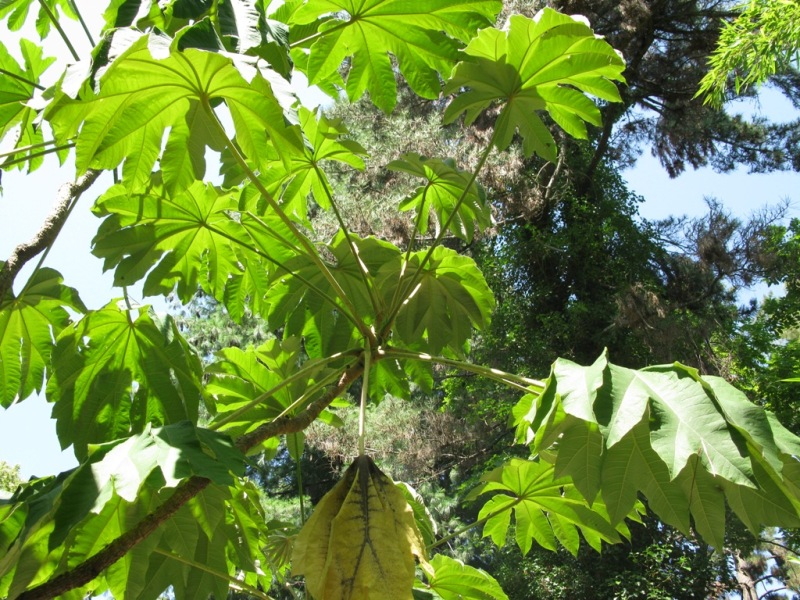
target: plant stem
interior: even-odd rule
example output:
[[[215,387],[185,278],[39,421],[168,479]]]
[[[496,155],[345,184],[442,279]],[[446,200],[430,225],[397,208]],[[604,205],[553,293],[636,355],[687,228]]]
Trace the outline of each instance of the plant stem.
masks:
[[[492,512],[477,520],[461,529],[446,536],[427,546],[426,545],[426,550],[430,550],[440,546],[452,539],[460,536],[479,525],[483,524],[492,518],[512,508],[521,502],[521,499],[516,499],[514,502],[498,510]]]
[[[262,591],[230,575],[213,570],[206,565],[183,557],[177,554],[165,551],[158,548],[154,548],[153,552],[172,559],[176,561],[205,572],[217,578],[228,581],[230,588],[239,591],[245,591],[252,595],[265,600],[274,600]]]
[[[173,516],[180,508],[197,495],[211,483],[209,479],[198,476],[193,476],[181,483],[164,502],[147,515],[132,529],[127,531],[105,546],[94,555],[64,572],[21,593],[16,600],[39,600],[50,599],[82,586],[96,578],[98,574],[116,562],[140,542],[148,537],[163,523]],[[340,394],[352,384],[362,373],[361,365],[355,365],[343,373],[337,384],[322,397],[312,402],[303,413],[296,416],[271,421],[244,435],[236,440],[235,445],[241,452],[246,452],[271,437],[285,433],[290,433],[303,430]]]
[[[56,140],[49,140],[47,141],[29,145],[28,146],[18,147],[8,151],[0,153],[0,159],[7,157],[12,156],[32,150],[45,147],[56,144]],[[2,69],[0,69],[0,73],[2,73]]]
[[[5,169],[13,165],[31,161],[29,160],[74,147],[75,143],[70,143],[50,148],[36,153],[30,154],[11,160],[3,162],[1,166]],[[0,157],[7,156],[12,156],[27,151],[28,148],[32,149],[36,147],[41,147],[55,142],[45,142],[45,143],[33,145],[26,147],[20,148],[4,153]]]
[[[233,243],[252,252],[258,256],[271,263],[287,274],[298,279],[308,288],[332,305],[335,309],[340,309],[336,299],[315,285],[302,275],[293,271],[287,267],[280,261],[274,258],[262,250],[235,237],[224,231],[217,229],[208,223],[204,225],[209,231],[217,234],[227,239]],[[277,234],[272,232],[270,228],[256,217],[248,212],[248,216],[251,216],[277,237],[281,242],[285,241]],[[359,324],[348,312],[342,310],[341,314],[350,321],[358,328]],[[285,242],[290,248],[296,248],[287,241]]]
[[[24,294],[40,269],[53,246],[64,224],[71,214],[82,194],[100,176],[98,171],[88,171],[74,183],[66,184],[59,189],[59,196],[64,197],[57,204],[32,242],[17,247],[0,272],[0,298],[5,294],[5,290],[12,286],[15,276],[26,262],[41,252],[41,256],[20,294]]]
[[[76,62],[80,62],[80,57],[62,27],[56,15],[50,9],[45,0],[39,0],[40,5],[65,43],[73,58]]]
[[[457,212],[469,193],[471,187],[475,182],[479,174],[489,157],[498,131],[495,129],[468,182],[464,188],[449,217],[442,225],[438,234],[428,249],[413,275],[402,285],[402,278],[405,273],[405,265],[401,270],[400,281],[392,302],[389,316],[380,329],[379,337],[384,338],[390,330],[396,317],[404,302],[415,288],[422,274],[423,270],[429,261],[434,251],[438,247],[445,235]],[[396,292],[402,288],[401,293]]]
[[[348,26],[349,21],[342,21],[337,25],[333,27],[322,32],[317,32],[300,40],[290,44],[289,47],[291,49],[302,46],[307,43],[314,40],[325,36],[335,32]]]
[[[329,203],[330,204],[341,229],[344,234],[352,256],[359,268],[359,272],[365,287],[367,290],[376,318],[379,312],[379,305],[372,286],[370,285],[368,269],[361,259],[351,235],[351,233],[346,226],[327,183],[318,165],[314,162],[314,169],[321,182]]]
[[[293,374],[283,379],[277,385],[261,394],[256,398],[240,408],[217,421],[212,422],[207,428],[211,430],[216,430],[239,417],[278,392],[285,387],[301,379],[320,366],[320,361],[309,361]],[[355,349],[338,353],[326,358],[323,362],[329,362],[345,356],[356,356],[360,353],[360,349]],[[285,412],[275,418],[280,418]]]
[[[306,523],[306,519],[304,501],[304,493],[302,473],[301,463],[302,451],[297,457],[295,461],[296,463],[296,476],[297,480],[299,504],[301,520],[301,525]],[[295,438],[295,446],[296,452],[298,444],[297,441],[297,436],[302,435],[299,433],[292,434],[288,434],[287,439],[290,435]]]
[[[69,2],[78,19],[89,42],[92,47],[95,47],[96,44],[91,33],[84,20],[75,0],[70,0]]]
[[[17,74],[11,72],[5,69],[0,68],[0,74],[7,76],[14,79],[31,86],[43,92],[46,88],[34,81],[28,79]]]
[[[429,362],[450,366],[495,380],[525,393],[541,393],[545,386],[545,382],[506,372],[494,368],[478,365],[468,362],[401,349],[386,347],[378,350],[379,356],[391,357]]]
[[[294,223],[283,211],[275,199],[264,186],[256,174],[250,167],[245,158],[229,137],[207,97],[204,96],[201,101],[217,132],[225,142],[235,159],[250,181],[303,247],[308,256],[330,284],[337,295],[344,305],[345,311],[350,313],[360,332],[365,336],[374,339],[374,333],[358,317],[358,313],[342,288],[309,240],[300,232]]]
[[[366,348],[364,354],[364,372],[362,380],[362,385],[360,401],[359,417],[358,446],[359,456],[365,456],[365,428],[366,408],[369,395],[369,379],[371,364],[371,357],[372,353],[370,349]]]

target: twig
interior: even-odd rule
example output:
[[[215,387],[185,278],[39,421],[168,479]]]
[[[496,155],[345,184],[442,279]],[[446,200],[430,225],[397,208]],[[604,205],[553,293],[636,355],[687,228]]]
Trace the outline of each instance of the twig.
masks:
[[[16,276],[26,263],[43,251],[54,242],[69,213],[69,208],[97,179],[102,171],[89,170],[73,182],[62,185],[57,194],[55,206],[35,236],[29,242],[20,244],[12,251],[11,255],[0,269],[0,298],[3,298],[12,287]]]
[[[16,600],[48,600],[89,583],[125,555],[137,544],[154,532],[159,526],[170,518],[182,506],[202,491],[211,483],[208,478],[193,476],[180,485],[166,501],[142,520],[138,525],[116,539],[84,562],[46,582],[18,595]],[[322,411],[355,380],[361,375],[364,366],[359,364],[345,371],[342,375],[337,385],[322,397],[311,403],[303,413],[293,417],[286,417],[264,424],[252,432],[241,437],[236,442],[236,447],[245,453],[268,438],[283,434],[301,431],[317,418]]]

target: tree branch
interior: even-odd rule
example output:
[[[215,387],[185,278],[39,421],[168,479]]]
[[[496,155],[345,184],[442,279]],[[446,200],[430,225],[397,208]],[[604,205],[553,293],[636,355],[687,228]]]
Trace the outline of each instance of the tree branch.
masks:
[[[48,216],[40,229],[31,241],[19,245],[12,251],[11,255],[4,265],[0,262],[0,300],[11,290],[17,275],[25,264],[54,242],[69,214],[69,208],[97,179],[102,171],[90,170],[81,176],[74,182],[64,184],[59,189],[54,208]]]
[[[211,483],[209,479],[198,476],[193,476],[178,486],[173,494],[160,506],[141,520],[138,525],[113,541],[96,554],[73,568],[19,595],[16,600],[48,600],[89,583],[126,554],[137,544],[142,541],[173,515],[181,507],[207,487]],[[336,386],[332,388],[324,395],[310,404],[300,415],[288,416],[264,424],[252,432],[241,437],[235,443],[236,447],[245,452],[253,448],[267,439],[281,434],[298,432],[304,429],[319,416],[322,411],[354,381],[360,376],[363,370],[363,364],[358,364],[343,372]]]

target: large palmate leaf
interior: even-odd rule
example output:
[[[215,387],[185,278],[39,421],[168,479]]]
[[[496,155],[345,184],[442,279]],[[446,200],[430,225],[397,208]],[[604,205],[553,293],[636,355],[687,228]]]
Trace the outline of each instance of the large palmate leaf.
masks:
[[[81,466],[57,477],[23,486],[9,502],[25,515],[23,525],[16,529],[0,560],[0,594],[11,597],[81,563],[138,523],[158,502],[157,493],[176,486],[188,477],[201,475],[224,489],[233,483],[233,474],[242,475],[244,471],[244,458],[225,436],[197,428],[188,421],[156,429],[146,428],[140,435],[96,447]],[[109,587],[120,598],[128,585],[132,594],[146,583],[144,570],[160,536],[156,535],[144,541],[142,546],[107,571],[107,582],[96,582],[88,588],[98,594]],[[211,524],[202,509],[219,488],[213,487],[183,509],[192,513],[195,526],[216,527],[223,513]],[[168,535],[174,543],[180,536]],[[178,584],[180,579],[176,578],[168,584]]]
[[[48,399],[56,404],[52,412],[57,421],[57,432],[63,448],[74,443],[76,456],[86,457],[88,445],[112,440],[143,430],[150,424],[169,424],[185,420],[196,421],[202,389],[201,382],[202,370],[199,359],[180,335],[173,320],[169,317],[160,325],[142,308],[136,318],[133,311],[122,310],[112,303],[101,310],[90,312],[80,321],[62,332],[52,356],[54,373],[48,382]]]
[[[209,48],[220,46],[229,51],[261,57],[268,61],[273,68],[288,78],[291,67],[288,48],[288,30],[284,24],[265,17],[265,3],[248,0],[117,0],[109,5],[103,16],[108,29],[135,27],[141,30],[155,27],[174,36],[188,21],[198,25],[182,36],[182,47],[187,47],[187,41],[192,47]]]
[[[76,165],[79,172],[91,167],[114,168],[124,160],[123,173],[125,186],[134,189],[149,180],[152,168],[160,153],[162,137],[169,127],[168,148],[181,147],[190,154],[190,161],[175,151],[166,153],[167,165],[163,165],[166,187],[175,192],[198,176],[205,147],[219,148],[224,138],[211,105],[221,100],[225,102],[233,122],[238,145],[253,161],[267,155],[271,139],[279,139],[282,157],[301,150],[298,132],[285,128],[294,98],[287,90],[288,83],[258,59],[190,48],[182,51],[168,38],[154,33],[142,36],[114,61],[101,78],[99,94],[76,99],[62,95],[45,111],[60,140],[70,139],[80,131],[76,149]]]
[[[10,133],[15,135],[14,149],[18,148],[23,149],[19,154],[11,154],[0,161],[0,166],[15,161],[15,167],[20,169],[27,165],[29,172],[41,165],[43,158],[34,153],[42,148],[43,138],[41,128],[36,121],[39,112],[32,107],[37,85],[41,76],[56,59],[44,57],[42,48],[28,40],[23,39],[19,43],[24,65],[19,65],[0,42],[0,69],[4,75],[0,79],[0,144]],[[30,157],[28,161],[21,160],[25,155]]]
[[[389,478],[378,469],[368,456],[360,456],[353,462],[337,485],[320,500],[314,512],[301,531],[295,543],[292,560],[292,574],[304,574],[308,590],[313,598],[380,600],[387,598],[411,600],[415,568],[415,557],[424,562],[425,554],[422,538],[417,528],[412,510],[401,492]]]
[[[43,267],[34,274],[19,297],[10,292],[0,300],[0,406],[7,407],[16,401],[27,398],[31,393],[41,391],[46,369],[50,367],[50,359],[55,337],[71,322],[66,308],[81,312],[86,310],[75,289],[63,285],[61,276],[57,271]]]
[[[307,142],[304,152],[295,156],[285,165],[276,152],[265,173],[264,178],[268,190],[281,197],[283,210],[303,222],[307,222],[307,195],[312,192],[316,203],[323,208],[331,209],[331,195],[330,184],[321,166],[324,161],[335,161],[347,164],[357,169],[364,169],[363,155],[367,152],[356,142],[342,138],[349,132],[339,119],[331,119],[301,107],[299,113],[303,133]]]
[[[414,210],[418,231],[422,234],[427,233],[431,211],[435,212],[440,228],[448,222],[448,229],[457,237],[469,243],[473,239],[476,225],[481,228],[489,227],[491,220],[491,209],[487,201],[485,192],[482,186],[474,181],[470,173],[457,168],[452,159],[430,159],[414,153],[410,153],[386,165],[390,170],[401,171],[424,179],[428,182],[416,190],[399,205],[400,210]]]
[[[467,123],[472,123],[478,115],[495,102],[501,103],[502,108],[495,124],[495,143],[501,149],[508,147],[517,129],[523,139],[523,148],[527,156],[535,152],[547,160],[554,160],[556,155],[555,141],[536,111],[544,110],[572,137],[586,138],[585,122],[600,126],[600,112],[585,93],[607,101],[620,101],[619,93],[613,81],[622,81],[623,60],[606,41],[598,37],[583,20],[545,8],[533,20],[520,16],[511,16],[508,32],[487,28],[471,41],[465,50],[470,58],[459,64],[445,90],[446,94],[468,88],[451,102],[445,113],[445,122],[450,122],[465,111]]]
[[[433,251],[428,262],[424,265],[415,284],[406,291],[408,295],[397,313],[394,331],[400,341],[411,348],[437,354],[446,348],[458,355],[462,355],[474,328],[482,329],[488,325],[495,302],[493,295],[484,278],[472,259],[458,254],[450,249],[438,246]],[[403,276],[393,263],[383,268],[379,276],[379,289],[390,298],[398,285],[404,290],[422,264],[426,251],[412,253]]]
[[[78,19],[70,0],[0,0],[0,18],[5,19],[5,23],[11,31],[19,31],[28,19],[31,8],[37,9],[36,14],[36,31],[42,39],[48,35],[53,25],[52,20],[48,15],[48,10],[54,14],[60,13],[72,19]]]
[[[266,315],[272,327],[283,327],[286,335],[305,336],[310,342],[310,356],[324,356],[353,347],[351,341],[360,337],[356,326],[357,320],[370,325],[375,323],[389,305],[384,300],[389,294],[376,288],[375,277],[381,269],[398,273],[401,265],[401,251],[392,244],[371,237],[362,239],[352,234],[348,236],[339,231],[326,247],[336,262],[327,267],[346,297],[350,306],[342,306],[331,284],[313,261],[306,256],[298,256],[284,264],[289,274],[277,272],[265,299],[269,307]],[[350,241],[358,257],[351,252]],[[396,278],[390,282],[396,284]]]
[[[241,435],[283,414],[295,414],[305,407],[314,397],[310,397],[293,407],[295,401],[303,398],[304,394],[326,372],[325,363],[310,361],[301,366],[301,354],[303,347],[299,338],[289,338],[282,341],[273,338],[257,348],[250,347],[246,349],[228,348],[219,352],[218,359],[207,370],[209,378],[206,390],[210,397],[207,405],[214,418],[215,426],[236,435]]]
[[[460,600],[464,599],[487,600],[507,600],[508,597],[494,578],[483,570],[469,566],[458,560],[439,554],[430,561],[430,572],[426,572],[429,581],[428,586],[441,600]]]
[[[212,592],[215,598],[225,597],[230,589],[244,591],[270,588],[271,579],[260,567],[266,560],[261,548],[266,542],[267,531],[263,509],[259,506],[259,492],[253,485],[237,482],[234,487],[209,487],[179,510],[161,529],[157,536],[157,543],[151,543],[147,553],[133,551],[138,563],[135,567],[121,572],[126,578],[117,576],[112,580],[128,586],[109,586],[112,592],[124,593],[124,597],[143,600],[156,597],[168,588],[179,598],[206,600]],[[112,579],[110,572],[105,578],[111,585]],[[138,581],[131,581],[132,575],[138,575]]]
[[[187,303],[199,288],[221,301],[230,276],[242,273],[238,256],[243,250],[235,247],[233,241],[243,236],[242,228],[230,213],[238,208],[238,194],[222,191],[208,184],[196,182],[183,192],[173,197],[157,181],[143,193],[132,195],[121,185],[115,185],[98,199],[93,211],[99,216],[107,216],[93,241],[93,254],[105,259],[104,269],[115,268],[115,285],[126,286],[144,278],[144,295],[168,294],[176,285],[178,297]]]
[[[534,541],[544,548],[556,550],[558,541],[575,556],[578,552],[581,533],[588,544],[599,552],[603,542],[613,543],[620,541],[620,535],[628,537],[629,533],[623,521],[612,526],[605,506],[598,500],[590,507],[568,478],[555,478],[553,466],[544,462],[537,462],[515,459],[483,476],[481,485],[470,494],[471,499],[492,492],[500,492],[492,497],[481,509],[479,519],[485,520],[484,536],[490,536],[498,546],[504,546],[512,513],[515,521],[515,539],[523,553],[529,552]]]
[[[406,0],[322,0],[304,4],[291,15],[290,26],[309,24],[322,17],[317,34],[309,37],[313,40],[307,60],[295,53],[297,64],[307,75],[311,84],[324,83],[332,77],[338,77],[338,71],[344,60],[350,58],[346,87],[349,98],[355,102],[366,90],[375,104],[388,113],[396,105],[397,95],[394,70],[390,54],[396,58],[399,69],[414,91],[423,97],[436,98],[440,92],[440,78],[446,78],[457,60],[461,41],[467,41],[478,28],[490,25],[502,6],[501,2],[492,0],[421,0],[413,3]]]
[[[695,370],[679,365],[656,367],[636,371],[611,365],[604,355],[591,367],[580,367],[568,361],[557,360],[544,392],[539,397],[526,396],[515,409],[520,440],[532,443],[535,450],[542,451],[558,440],[557,473],[572,478],[587,500],[594,501],[599,491],[614,523],[629,513],[640,491],[647,497],[650,507],[665,521],[688,533],[690,514],[698,532],[712,544],[721,545],[724,527],[724,499],[754,532],[761,525],[792,527],[800,525],[800,501],[798,495],[800,440],[774,422],[769,414],[749,402],[742,393],[720,379],[700,377]]]

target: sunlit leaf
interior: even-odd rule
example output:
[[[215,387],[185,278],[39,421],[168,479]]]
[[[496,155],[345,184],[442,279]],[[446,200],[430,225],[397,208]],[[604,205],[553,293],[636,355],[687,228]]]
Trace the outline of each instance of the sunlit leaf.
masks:
[[[71,322],[67,309],[82,312],[86,310],[75,289],[63,285],[61,276],[57,271],[43,267],[35,273],[21,294],[17,296],[10,292],[0,302],[0,406],[7,407],[16,401],[25,399],[33,393],[41,391],[46,369],[50,368],[50,359],[55,337]]]
[[[451,159],[426,158],[414,153],[409,153],[387,165],[388,169],[405,172],[428,181],[400,203],[400,210],[414,210],[419,233],[424,234],[428,231],[430,212],[435,213],[440,228],[449,222],[448,229],[457,237],[469,243],[473,238],[476,226],[483,230],[491,224],[491,212],[483,187],[472,180],[471,173],[458,169]]]
[[[309,363],[305,365],[305,375],[286,385],[281,384],[296,374],[301,365],[302,344],[300,338],[288,338],[283,340],[271,339],[257,348],[228,348],[219,352],[217,361],[208,367],[209,380],[206,389],[213,402],[209,407],[217,422],[225,419],[224,430],[240,435],[247,432],[264,422],[271,420],[284,413],[309,388],[324,369],[324,363]],[[293,408],[288,414],[294,414],[303,409],[313,398],[309,398],[306,402]],[[270,394],[273,388],[280,388]]]
[[[439,246],[434,249],[429,260],[423,267],[417,283],[408,290],[408,295],[397,314],[395,325],[395,333],[404,344],[432,353],[440,353],[445,347],[457,354],[462,354],[474,328],[481,329],[488,325],[494,305],[494,298],[485,280],[472,259],[458,254],[453,250]],[[379,285],[386,297],[392,295],[396,285],[404,286],[414,275],[424,258],[426,251],[420,251],[412,254],[402,279],[394,264],[386,264],[379,276]]]
[[[234,125],[237,142],[245,153],[253,159],[267,155],[271,138],[280,140],[279,146],[287,155],[300,150],[297,135],[286,128],[293,100],[286,81],[257,59],[189,48],[179,52],[169,38],[154,33],[140,38],[115,60],[101,78],[99,94],[88,96],[85,100],[64,98],[49,108],[46,114],[61,139],[74,137],[80,128],[76,152],[76,165],[79,172],[91,167],[115,169],[124,159],[125,185],[133,190],[149,174],[160,151],[162,137],[167,129],[176,126],[175,135],[186,140],[186,130],[198,117],[194,112],[201,109],[205,123],[216,123],[211,102],[224,101]],[[189,134],[194,137],[188,149],[196,155],[192,159],[192,168],[199,171],[202,158],[198,155],[205,146],[219,147],[219,126],[205,127]],[[167,187],[177,192],[177,181],[185,181],[184,169],[172,168],[165,171]]]
[[[48,399],[55,403],[53,414],[57,421],[57,432],[63,448],[73,443],[78,457],[86,457],[88,444],[109,441],[145,430],[149,423],[170,424],[185,420],[196,421],[201,394],[201,368],[199,359],[180,335],[171,317],[162,324],[156,323],[146,310],[140,310],[138,316],[111,303],[101,310],[90,312],[80,321],[62,332],[53,354],[54,373],[48,382]]]
[[[477,600],[507,600],[508,597],[494,578],[483,570],[469,566],[458,560],[440,554],[431,559],[431,566],[434,573],[429,578],[429,587],[443,600],[460,600],[464,599]]]
[[[367,152],[357,143],[342,137],[347,134],[347,130],[341,122],[301,107],[299,113],[302,128],[307,144],[303,153],[292,157],[288,164],[284,164],[276,152],[265,173],[264,180],[269,190],[281,198],[281,204],[284,211],[302,222],[307,222],[307,196],[312,193],[316,203],[324,209],[331,209],[331,203],[329,197],[332,193],[328,179],[321,167],[325,161],[334,161],[349,165],[357,169],[364,169],[363,155]]]
[[[605,40],[598,38],[584,21],[545,8],[532,19],[512,15],[507,33],[489,28],[483,30],[468,45],[465,51],[470,58],[459,64],[444,92],[453,93],[467,87],[448,107],[445,114],[445,121],[450,122],[465,111],[467,123],[471,123],[493,103],[499,102],[502,108],[495,124],[495,143],[501,149],[508,147],[516,130],[522,136],[525,155],[535,153],[548,160],[554,160],[556,155],[555,141],[536,111],[547,111],[551,118],[573,137],[586,138],[585,122],[600,126],[600,112],[585,93],[607,101],[621,101],[614,81],[623,81],[624,61]]]
[[[44,140],[41,127],[37,122],[38,113],[35,107],[36,86],[42,75],[55,60],[54,58],[45,58],[41,47],[23,38],[20,42],[20,48],[23,59],[23,65],[19,65],[4,45],[0,42],[0,68],[3,72],[0,82],[0,143],[11,135],[15,137],[12,149],[34,147],[16,154],[12,154],[0,160],[0,165],[10,164],[7,168],[26,168],[30,173],[42,164],[43,158],[37,155],[42,149],[41,145]],[[31,157],[26,161],[20,159]]]
[[[174,487],[191,475],[202,475],[223,486],[233,483],[233,473],[243,475],[244,458],[224,436],[184,422],[157,429],[146,428],[140,435],[95,447],[84,463],[76,469],[22,489],[11,499],[11,503],[24,502],[28,510],[27,519],[0,559],[0,592],[14,595],[81,563],[138,523],[158,502],[155,494],[160,490]],[[106,573],[111,590],[118,594],[124,590],[134,595],[145,586],[144,572],[160,539],[160,533],[145,540],[142,546],[116,564]],[[189,543],[185,527],[181,530],[180,515],[166,524],[168,544]],[[183,508],[191,517],[192,527],[198,528],[202,521],[196,507],[207,504],[202,494]],[[88,588],[99,593],[106,589],[106,583],[98,581]],[[215,529],[224,515],[224,508],[220,507],[217,522],[209,524]],[[207,497],[218,493],[213,487],[202,493]],[[178,577],[166,585],[179,582]]]
[[[121,185],[113,186],[98,200],[94,209],[95,214],[106,217],[93,242],[93,254],[105,259],[104,269],[115,268],[115,285],[127,286],[144,278],[144,295],[167,295],[176,285],[178,297],[187,303],[199,288],[221,301],[230,276],[241,274],[241,269],[234,240],[242,236],[242,229],[230,214],[239,206],[236,194],[222,191],[210,185],[196,182],[184,192],[173,197],[160,185],[153,183],[145,193],[132,195]]]
[[[490,25],[501,6],[501,2],[490,0],[422,0],[412,3],[402,0],[324,0],[304,4],[291,17],[290,25],[310,24],[322,16],[318,34],[313,38],[307,63],[301,66],[305,71],[311,84],[321,83],[335,75],[344,60],[350,58],[346,89],[351,102],[356,100],[369,90],[371,101],[388,113],[396,104],[395,74],[390,55],[395,56],[400,71],[414,91],[424,97],[435,98],[440,94],[440,78],[446,77],[457,60],[461,41],[467,41],[478,28]]]
[[[598,550],[602,541],[612,543],[620,541],[620,534],[628,536],[627,527],[612,526],[603,502],[597,501],[590,507],[568,478],[555,478],[552,464],[514,459],[482,477],[482,484],[470,494],[471,499],[490,492],[501,492],[492,497],[480,510],[479,519],[485,520],[484,536],[490,536],[497,546],[504,546],[512,512],[514,517],[516,542],[523,553],[529,553],[534,540],[545,549],[556,550],[558,541],[573,554],[577,554],[580,542],[578,531],[582,533],[587,541]]]
[[[17,31],[21,29],[27,20],[31,8],[37,9],[36,14],[36,30],[42,40],[50,33],[53,23],[43,5],[46,4],[48,9],[53,13],[57,15],[61,14],[71,19],[78,19],[70,0],[0,0],[0,19],[5,19],[8,28],[12,31]]]
[[[688,534],[692,520],[697,531],[711,544],[722,545],[724,526],[724,499],[753,532],[765,524],[793,527],[800,522],[800,504],[796,496],[798,438],[776,424],[768,413],[747,401],[743,394],[719,378],[702,378],[696,370],[679,365],[656,366],[638,371],[611,365],[603,355],[594,365],[585,368],[563,360],[557,361],[543,393],[536,399],[527,397],[515,411],[521,437],[542,452],[557,441],[567,449],[567,456],[555,459],[559,474],[573,478],[581,492],[591,501],[599,488],[613,523],[619,521],[632,509],[639,493],[645,494],[649,507],[663,520]],[[594,447],[592,454],[582,443]]]

